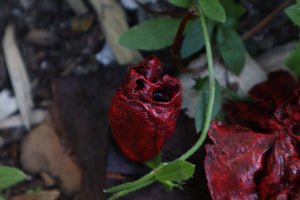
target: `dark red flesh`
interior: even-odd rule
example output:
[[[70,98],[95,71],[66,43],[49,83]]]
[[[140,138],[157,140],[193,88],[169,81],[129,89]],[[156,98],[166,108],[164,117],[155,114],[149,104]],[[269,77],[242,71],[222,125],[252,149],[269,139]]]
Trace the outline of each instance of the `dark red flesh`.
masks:
[[[268,81],[264,82],[253,87],[249,93],[253,98],[255,102],[243,102],[227,103],[224,108],[228,113],[229,125],[219,122],[212,122],[209,131],[209,136],[215,144],[206,146],[207,152],[205,160],[205,167],[208,183],[212,198],[216,200],[293,200],[300,199],[300,89],[299,85],[289,73],[285,71],[279,70],[270,74]]]
[[[175,130],[176,121],[178,117],[182,101],[181,97],[182,87],[179,79],[165,75],[161,77],[162,69],[160,61],[154,56],[149,56],[141,65],[131,66],[123,83],[118,88],[116,93],[113,98],[111,103],[109,116],[111,129],[116,142],[123,153],[129,158],[138,162],[144,162],[154,158]]]

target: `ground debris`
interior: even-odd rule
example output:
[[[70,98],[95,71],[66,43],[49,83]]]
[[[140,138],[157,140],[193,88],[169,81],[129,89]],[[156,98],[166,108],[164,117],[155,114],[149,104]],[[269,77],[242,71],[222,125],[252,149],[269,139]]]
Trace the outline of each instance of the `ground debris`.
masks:
[[[10,78],[17,100],[22,119],[25,126],[28,130],[31,126],[31,118],[33,103],[29,78],[26,71],[25,64],[22,57],[15,39],[15,31],[12,24],[7,26],[4,36],[3,41],[3,50]]]
[[[62,188],[66,193],[71,193],[79,191],[81,186],[81,175],[80,171],[78,167],[68,152],[64,151],[58,136],[57,135],[54,130],[50,120],[48,120],[35,128],[27,135],[23,139],[21,147],[21,161],[24,169],[31,173],[35,174],[45,172],[55,177],[59,180]]]
[[[26,193],[12,197],[11,200],[55,200],[59,197],[61,192],[59,190],[55,190],[55,189],[53,190],[46,190],[37,192],[33,194],[26,194]]]
[[[102,190],[105,186],[106,168],[107,136],[109,127],[108,118],[108,111],[111,100],[115,91],[116,87],[120,82],[122,70],[114,67],[110,67],[102,70],[97,73],[93,73],[78,77],[72,76],[58,79],[54,81],[52,86],[53,94],[53,103],[51,111],[55,126],[62,141],[66,144],[66,148],[76,157],[76,161],[79,165],[82,172],[82,187],[79,195],[81,199],[97,200],[104,198]]]

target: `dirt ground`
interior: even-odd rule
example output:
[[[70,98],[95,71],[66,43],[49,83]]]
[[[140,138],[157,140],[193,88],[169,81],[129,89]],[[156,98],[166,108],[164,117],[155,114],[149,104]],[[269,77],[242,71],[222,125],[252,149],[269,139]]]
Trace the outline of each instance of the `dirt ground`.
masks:
[[[145,165],[128,160],[122,155],[115,143],[109,128],[108,109],[113,95],[126,74],[126,69],[129,64],[120,64],[112,52],[107,46],[107,38],[103,29],[103,23],[99,22],[96,7],[89,1],[83,1],[86,9],[81,16],[67,1],[55,0],[0,0],[0,95],[8,91],[10,98],[3,102],[0,106],[14,105],[0,121],[0,165],[12,166],[23,170],[27,176],[25,180],[14,186],[0,192],[6,199],[19,200],[61,199],[68,200],[91,200],[106,199],[103,189],[138,178],[150,170]],[[180,200],[211,199],[206,183],[203,161],[206,152],[203,146],[190,160],[197,166],[195,176],[183,186],[184,190],[176,189],[169,193],[158,183],[122,198],[127,199],[159,200],[166,199]],[[282,12],[263,28],[245,42],[251,52],[251,56],[255,57],[277,46],[283,45],[298,39],[298,31]],[[174,134],[162,150],[162,157],[166,162],[175,159],[192,146],[199,136],[195,134],[194,120],[186,115],[182,109]],[[127,23],[131,26],[145,19],[162,16],[162,10],[165,16],[171,16],[175,12],[179,15],[183,14],[183,10],[175,8],[164,0],[148,2],[131,9],[122,1]],[[240,29],[241,36],[252,28],[283,2],[270,0],[261,2],[253,1],[241,1],[248,11],[241,20]],[[160,59],[167,73],[178,77],[182,73],[171,62],[170,47],[162,50],[153,52],[139,51],[143,57],[154,54]],[[9,70],[8,55],[12,63],[24,66],[26,73],[20,69]],[[5,39],[8,34],[13,39],[6,45]],[[20,99],[20,90],[24,92],[24,99]],[[14,70],[21,74],[14,77]],[[10,49],[15,46],[19,53]],[[188,64],[193,58],[184,61]]]

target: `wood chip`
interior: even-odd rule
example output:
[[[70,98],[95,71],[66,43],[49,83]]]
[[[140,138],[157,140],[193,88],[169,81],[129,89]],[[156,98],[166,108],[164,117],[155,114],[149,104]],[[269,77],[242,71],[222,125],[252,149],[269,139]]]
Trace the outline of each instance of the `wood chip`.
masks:
[[[124,11],[120,5],[116,0],[89,0],[92,5],[96,11],[101,25],[106,38],[108,43],[112,49],[116,57],[119,64],[122,65],[138,64],[143,59],[141,54],[136,50],[127,48],[119,44],[118,41],[119,36],[127,30],[128,30],[128,25],[126,21],[126,15]]]
[[[51,177],[48,173],[44,172],[40,173],[41,178],[44,180],[45,184],[45,185],[49,187],[50,186],[54,186],[55,184],[55,179],[54,181],[53,177]]]
[[[8,71],[10,78],[17,100],[23,123],[28,130],[31,125],[31,110],[33,106],[33,103],[31,95],[31,91],[30,82],[26,71],[24,62],[22,58],[15,39],[15,33],[14,29],[12,25],[8,25],[5,31],[3,41],[3,50]]]
[[[90,29],[94,21],[94,18],[96,18],[92,15],[87,15],[89,16],[85,16],[72,18],[71,23],[71,30],[73,31],[80,32],[78,31],[83,32],[84,32]]]
[[[23,123],[21,115],[18,114],[0,121],[0,129],[6,129],[15,127],[19,127],[23,125]],[[31,124],[34,125],[38,124],[42,122],[46,119],[47,115],[47,111],[39,109],[40,110],[33,110],[31,114]]]
[[[76,14],[76,15],[80,15],[78,16],[86,14],[88,11],[88,9],[81,0],[67,0],[67,1],[72,8],[73,10]]]
[[[27,35],[26,34],[25,41],[32,44],[47,46],[51,46],[57,44],[59,40],[57,36],[50,32],[46,30],[42,30],[34,29],[32,31],[31,29]]]
[[[32,0],[19,0],[20,3],[22,7],[26,10],[30,9],[30,8],[32,5]]]
[[[31,195],[25,193],[23,194],[12,197],[11,200],[55,200],[59,198],[61,192],[58,190],[53,189],[55,190],[50,190],[37,192]]]

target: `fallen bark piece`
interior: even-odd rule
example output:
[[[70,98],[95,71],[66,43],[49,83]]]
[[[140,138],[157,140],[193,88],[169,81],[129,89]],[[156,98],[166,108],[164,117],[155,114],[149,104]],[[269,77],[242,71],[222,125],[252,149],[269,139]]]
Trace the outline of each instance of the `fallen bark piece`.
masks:
[[[22,119],[23,122],[26,128],[29,129],[31,125],[31,111],[33,104],[31,93],[31,88],[29,78],[27,74],[24,62],[22,58],[15,39],[15,33],[13,25],[8,25],[5,31],[3,41],[3,50],[8,71],[10,78],[17,100]]]
[[[62,188],[66,193],[73,193],[79,191],[81,182],[81,173],[79,167],[75,163],[69,153],[64,151],[59,138],[55,132],[49,119],[48,120],[31,131],[23,140],[21,146],[21,162],[25,170],[31,173],[37,174],[39,173],[46,172],[50,174],[59,180]]]
[[[25,194],[18,195],[11,198],[11,200],[55,200],[59,198],[61,192],[59,190],[55,190],[56,189],[52,190],[48,190],[37,192],[31,195],[25,193]]]
[[[52,86],[53,102],[51,112],[55,128],[62,141],[66,144],[66,148],[74,155],[82,173],[82,186],[79,195],[81,200],[98,200],[104,199],[104,195],[102,191],[105,186],[106,164],[107,139],[108,127],[109,127],[108,116],[109,105],[115,90],[114,84],[119,79],[120,71],[112,68],[101,69],[101,72],[89,74],[79,77],[66,77],[55,80]]]
[[[128,29],[128,25],[126,21],[126,15],[124,11],[120,5],[116,0],[89,0],[92,5],[96,11],[98,16],[99,21],[102,26],[104,33],[108,43],[112,49],[116,57],[119,64],[122,65],[137,64],[143,59],[141,54],[136,50],[127,48],[119,44],[118,41],[119,36],[123,33]]]

